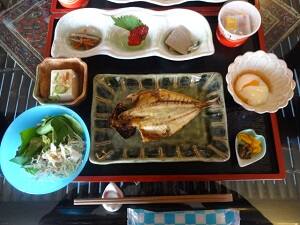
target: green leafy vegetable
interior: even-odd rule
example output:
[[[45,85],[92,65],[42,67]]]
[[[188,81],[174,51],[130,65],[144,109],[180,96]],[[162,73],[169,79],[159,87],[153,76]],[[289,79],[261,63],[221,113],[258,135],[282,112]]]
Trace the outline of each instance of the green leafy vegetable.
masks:
[[[15,157],[16,158],[11,159],[11,161],[21,165],[25,165],[26,163],[30,162],[32,157],[37,154],[40,153],[43,147],[42,137],[34,137],[32,138],[31,138],[27,147],[25,148],[24,149],[22,154]]]
[[[129,31],[130,31],[136,28],[137,27],[144,25],[140,19],[135,16],[129,15],[125,15],[127,16],[116,17],[112,16],[112,20],[113,19],[115,23],[113,24],[119,27],[123,28]]]
[[[54,117],[50,117],[44,120],[43,121],[41,125],[36,129],[36,132],[40,135],[44,135],[52,131],[53,131],[53,129],[51,125],[51,121],[53,118]]]
[[[19,164],[23,166],[31,163],[32,159],[42,152],[49,151],[51,143],[55,144],[56,146],[62,143],[68,143],[69,139],[76,140],[82,140],[83,131],[79,123],[72,117],[68,115],[59,115],[55,116],[44,118],[41,123],[37,127],[29,128],[25,130],[20,133],[21,139],[21,144],[19,147],[15,157],[11,161],[15,163]],[[25,170],[33,175],[39,171],[35,168],[26,166]]]
[[[72,128],[78,135],[82,136],[83,132],[83,130],[79,122],[73,118],[73,117],[66,114],[64,114],[62,118],[66,120],[64,121],[67,122],[69,126],[73,127]]]
[[[47,135],[43,135],[41,136],[42,138],[42,142],[46,145],[50,145],[51,141],[51,140]]]
[[[39,169],[32,167],[27,167],[26,166],[25,171],[33,175],[35,175],[39,170]]]
[[[53,141],[57,146],[60,142],[61,143],[65,142],[67,137],[74,137],[74,132],[72,128],[70,128],[70,127],[62,118],[58,117],[59,118],[53,118],[55,119],[51,120],[51,124],[55,132],[53,132]]]
[[[67,92],[67,91],[69,88],[67,86],[63,85],[56,85],[54,89],[54,92],[58,94],[62,94],[66,92]]]
[[[35,131],[38,129],[34,128],[27,128],[29,129],[24,130],[20,133],[21,139],[21,144],[18,149],[17,154],[17,156],[21,155],[25,152],[24,151],[28,145],[31,139],[34,137],[38,136],[37,132]]]

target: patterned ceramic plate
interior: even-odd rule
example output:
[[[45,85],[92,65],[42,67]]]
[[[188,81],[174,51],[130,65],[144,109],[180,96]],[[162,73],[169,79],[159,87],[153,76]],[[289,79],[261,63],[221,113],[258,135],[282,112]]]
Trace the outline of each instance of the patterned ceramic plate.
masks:
[[[230,154],[227,131],[227,121],[223,89],[222,76],[217,73],[201,73],[199,74],[164,74],[130,75],[120,74],[116,75],[110,74],[100,74],[94,77],[93,97],[91,117],[91,125],[92,145],[90,157],[91,162],[97,164],[124,163],[168,162],[193,161],[222,162],[226,161],[230,158]],[[147,143],[142,142],[139,132],[127,139],[122,138],[118,132],[109,125],[109,118],[117,103],[122,102],[128,94],[141,90],[162,88],[184,94],[203,101],[219,96],[220,100],[219,104],[210,107],[205,109],[196,117],[182,129],[170,137]]]

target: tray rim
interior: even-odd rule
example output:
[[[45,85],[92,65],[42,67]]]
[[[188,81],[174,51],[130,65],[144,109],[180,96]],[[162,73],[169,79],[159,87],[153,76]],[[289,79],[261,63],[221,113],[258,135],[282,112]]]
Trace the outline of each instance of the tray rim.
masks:
[[[276,157],[278,166],[278,173],[264,173],[230,174],[229,173],[223,174],[199,174],[195,175],[190,174],[184,175],[137,175],[99,176],[78,176],[74,181],[85,182],[134,182],[138,181],[143,182],[176,181],[211,181],[234,180],[281,180],[285,178],[286,174],[284,158],[280,137],[279,130],[278,119],[276,113],[269,114],[272,127],[273,136],[274,140],[275,152]],[[61,11],[65,13],[56,14],[52,14],[49,21],[48,28],[47,40],[45,50],[45,57],[49,56],[51,47],[54,24],[55,20],[63,16],[67,11]],[[184,8],[193,10],[200,13],[204,16],[217,16],[220,6],[211,6],[207,7],[184,7]],[[258,36],[260,49],[266,51],[265,41],[263,28],[262,25],[258,31]],[[255,0],[255,6],[260,9],[259,0]],[[58,0],[52,0],[52,4],[53,3]]]
[[[158,1],[160,0],[124,0],[124,2],[122,2],[119,0],[108,0],[108,1],[119,4],[133,3],[141,1],[145,3],[150,3],[159,6],[175,6],[184,3],[192,1],[203,2],[215,4],[219,3],[223,3],[227,1],[229,0],[215,0],[217,1],[211,0],[172,0],[174,1],[178,1],[174,3],[163,3]]]
[[[58,2],[58,0],[51,0],[50,11],[53,15],[55,14],[59,14],[63,13],[64,14],[74,10],[80,9],[81,8],[76,8],[72,9],[68,8],[57,8]],[[176,5],[163,6],[157,5],[155,5],[152,7],[148,9],[157,10],[166,10],[174,8],[182,8],[187,9],[198,8],[198,10],[199,10],[199,7],[195,6],[196,7],[176,7]],[[212,11],[212,13],[215,13],[215,8],[220,7],[216,6],[206,6],[201,8],[203,8],[203,11],[210,12],[208,11]],[[222,4],[229,0],[222,0],[222,1],[214,3],[211,4]],[[211,2],[204,1],[200,1],[199,2],[205,3],[209,3]],[[115,8],[106,8],[107,10],[112,9],[117,9]],[[144,4],[145,3],[150,3],[148,2],[144,2],[146,1],[142,0]],[[206,15],[202,13],[202,9],[200,14],[204,15]],[[120,3],[121,9],[123,4],[121,4]],[[109,1],[112,3],[115,3],[111,1]],[[200,12],[200,11],[194,10],[195,11]],[[212,14],[210,15],[214,15],[216,14]],[[191,1],[193,0],[188,0]],[[153,4],[152,2],[151,4]],[[165,8],[162,8],[163,7]]]

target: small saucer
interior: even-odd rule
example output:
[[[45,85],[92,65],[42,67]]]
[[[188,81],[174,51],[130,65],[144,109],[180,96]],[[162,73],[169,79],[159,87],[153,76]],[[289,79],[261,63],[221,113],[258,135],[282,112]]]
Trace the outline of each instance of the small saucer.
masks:
[[[241,131],[236,135],[235,144],[235,149],[238,162],[238,163],[240,167],[244,167],[256,162],[261,159],[263,158],[266,153],[266,143],[265,138],[261,135],[256,134],[256,132],[252,129],[246,129]],[[238,149],[238,137],[237,139],[239,133],[245,133],[255,137],[261,144],[262,149],[261,152],[255,155],[254,155],[249,159],[243,159],[239,156]]]

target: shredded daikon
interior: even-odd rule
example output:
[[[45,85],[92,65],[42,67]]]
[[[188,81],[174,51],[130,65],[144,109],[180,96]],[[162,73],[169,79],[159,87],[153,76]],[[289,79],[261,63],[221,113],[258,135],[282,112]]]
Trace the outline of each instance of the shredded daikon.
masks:
[[[32,169],[37,171],[37,176],[46,175],[52,175],[62,177],[67,177],[81,164],[84,146],[84,142],[80,139],[72,139],[68,140],[66,144],[60,143],[57,147],[54,143],[50,143],[49,147],[43,150],[39,155],[32,159],[31,163],[23,167]]]

